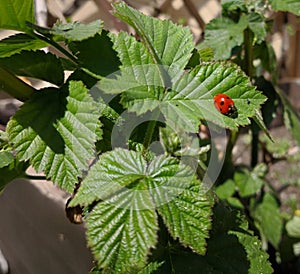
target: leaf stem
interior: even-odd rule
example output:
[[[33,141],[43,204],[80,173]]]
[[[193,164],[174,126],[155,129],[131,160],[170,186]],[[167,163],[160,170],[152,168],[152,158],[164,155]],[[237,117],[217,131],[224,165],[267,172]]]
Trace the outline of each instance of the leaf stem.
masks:
[[[63,47],[60,44],[53,40],[47,37],[37,33],[34,33],[34,36],[39,39],[46,42],[54,47],[71,60],[74,64],[78,65],[78,59]]]

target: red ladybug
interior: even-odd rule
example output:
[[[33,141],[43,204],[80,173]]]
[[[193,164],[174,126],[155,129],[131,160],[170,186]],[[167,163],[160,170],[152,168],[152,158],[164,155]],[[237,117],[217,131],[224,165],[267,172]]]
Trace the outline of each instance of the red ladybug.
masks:
[[[234,107],[234,102],[228,95],[224,94],[218,94],[214,96],[214,104],[218,111],[224,115],[232,117],[236,115],[237,112],[235,106]]]

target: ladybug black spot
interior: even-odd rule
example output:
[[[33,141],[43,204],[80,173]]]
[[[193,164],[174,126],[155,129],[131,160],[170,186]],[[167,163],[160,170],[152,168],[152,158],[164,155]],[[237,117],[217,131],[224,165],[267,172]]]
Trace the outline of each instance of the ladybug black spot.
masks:
[[[222,106],[226,103],[223,101],[221,101],[220,104]]]

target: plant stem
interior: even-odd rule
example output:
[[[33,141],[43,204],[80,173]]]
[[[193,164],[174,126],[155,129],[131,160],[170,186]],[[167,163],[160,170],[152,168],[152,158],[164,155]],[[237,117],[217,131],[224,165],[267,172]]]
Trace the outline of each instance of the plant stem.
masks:
[[[250,77],[250,80],[253,76],[253,35],[252,31],[248,28],[244,31],[244,45],[245,49],[244,64],[244,70],[246,74]],[[259,137],[258,132],[255,125],[253,125],[252,128],[252,132],[251,153],[251,166],[254,167],[258,162],[258,149]]]
[[[2,89],[10,95],[19,100],[23,102],[27,100],[36,90],[32,87],[24,82],[8,71],[1,67],[0,68],[0,88]]]
[[[252,79],[253,69],[253,44],[252,46],[253,40],[253,35],[252,31],[248,28],[244,30],[244,48],[245,52],[244,59],[244,70],[247,75]]]

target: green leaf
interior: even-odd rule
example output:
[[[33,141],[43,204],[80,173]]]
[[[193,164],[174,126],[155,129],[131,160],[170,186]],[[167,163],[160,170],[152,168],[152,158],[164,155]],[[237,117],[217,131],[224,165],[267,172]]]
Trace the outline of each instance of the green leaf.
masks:
[[[176,256],[172,254],[172,268],[171,270],[164,269],[166,273],[171,273],[172,270],[176,273],[249,273],[253,274],[262,273],[267,274],[273,272],[270,264],[268,261],[268,254],[262,250],[261,243],[258,238],[253,235],[253,231],[249,230],[246,220],[237,210],[231,210],[216,204],[214,208],[213,221],[213,226],[210,234],[210,238],[207,243],[207,253],[203,256],[199,256],[190,253],[186,254],[179,254]]]
[[[179,163],[177,159],[161,155],[153,158],[148,164],[144,159],[141,152],[130,151],[125,149],[117,148],[112,151],[104,153],[100,156],[99,161],[93,166],[70,204],[70,206],[85,205],[98,201],[98,205],[87,218],[89,240],[100,267],[124,267],[128,270],[130,266],[136,266],[134,254],[130,254],[131,242],[135,244],[135,248],[141,248],[144,255],[148,253],[151,246],[157,242],[151,240],[146,247],[144,243],[133,242],[141,238],[141,231],[148,237],[149,231],[143,231],[148,227],[152,227],[151,231],[157,231],[156,209],[162,217],[172,236],[202,255],[205,251],[205,240],[208,236],[212,203],[200,189],[200,183],[195,177],[194,171],[184,165]],[[137,239],[133,241],[123,237],[128,226]],[[137,219],[142,218],[136,225],[128,216],[132,216]],[[117,242],[121,251],[113,249]],[[111,247],[105,247],[109,241]],[[146,261],[141,256],[141,263]],[[103,234],[103,229],[108,231]]]
[[[0,29],[7,29],[23,31],[27,31],[29,29],[26,25],[26,21],[33,22],[35,21],[34,16],[34,1],[30,0],[31,1],[15,0],[6,0],[0,2],[0,8],[1,12],[0,21]]]
[[[157,209],[169,231],[173,238],[178,238],[181,244],[189,247],[194,251],[200,254],[204,254],[206,251],[206,239],[209,236],[208,231],[210,229],[211,219],[211,210],[212,204],[203,193],[201,193],[199,186],[199,182],[188,174],[181,173],[183,174],[175,174],[174,180],[170,179],[163,187],[158,188],[159,184],[153,184],[153,188],[151,190],[153,193],[153,197],[156,203],[162,203],[164,204]],[[181,193],[169,202],[170,198],[169,195],[176,195],[176,193]],[[187,188],[184,183],[185,180],[189,182],[191,186]]]
[[[239,192],[242,197],[246,197],[254,194],[259,190],[261,189],[265,182],[264,182],[263,178],[266,172],[266,168],[265,164],[260,164],[254,168],[251,172],[245,168],[244,167],[241,171],[235,172],[234,176],[234,180]]]
[[[286,228],[287,232],[290,237],[299,238],[300,238],[300,216],[295,215],[293,218],[286,223]]]
[[[228,209],[217,207],[215,213],[216,215],[214,219],[216,222],[214,225],[213,235],[219,237],[212,237],[212,242],[216,243],[216,248],[219,247],[219,252],[224,253],[220,248],[222,247],[222,241],[233,236],[237,237],[239,244],[243,246],[244,252],[239,252],[238,246],[234,247],[230,247],[230,245],[236,245],[235,241],[231,241],[229,246],[223,247],[226,253],[230,257],[228,262],[224,261],[225,258],[215,260],[210,262],[219,262],[215,265],[221,266],[222,268],[229,264],[232,269],[231,271],[225,271],[222,273],[234,273],[238,266],[241,267],[241,262],[244,266],[248,264],[243,263],[243,254],[245,251],[249,266],[247,272],[252,274],[261,273],[267,274],[273,272],[270,264],[268,261],[268,254],[262,250],[262,246],[260,241],[248,227],[248,224],[245,217],[241,215],[238,211],[229,211]],[[210,249],[210,240],[208,243],[208,255],[213,255],[217,256],[219,254],[210,254],[214,251]],[[232,258],[240,259],[236,261],[236,265],[232,263]],[[232,254],[236,249],[236,256]],[[235,273],[243,273],[242,271],[238,271]],[[224,262],[224,266],[220,265]]]
[[[161,267],[159,266],[162,266],[164,262],[152,262],[150,263],[142,270],[137,273],[140,274],[150,274],[156,271]]]
[[[143,158],[141,153],[138,153],[134,151],[128,151],[124,149],[116,149],[101,155],[98,162],[90,169],[89,173],[81,185],[76,195],[70,203],[70,206],[81,205],[88,205],[97,200],[104,200],[125,187],[138,182],[142,184],[146,177],[146,169],[147,163]]]
[[[255,35],[255,41],[256,43],[260,43],[264,41],[267,33],[267,27],[264,18],[260,14],[253,12],[248,15],[249,25],[249,27],[251,30]]]
[[[164,21],[149,17],[134,9],[128,6],[123,2],[113,5],[116,10],[115,15],[133,27],[144,43],[152,59],[155,64],[167,66],[171,68],[175,67],[177,70],[184,69],[190,59],[192,50],[194,48],[192,35],[189,29],[185,27],[175,25],[171,21],[167,20]],[[123,65],[129,65],[123,63]]]
[[[42,48],[47,46],[48,44],[45,42],[32,37],[26,34],[22,33],[18,33],[18,34],[13,35],[1,40],[0,41],[0,58],[7,57],[8,57],[17,53],[19,53],[24,50],[34,50]]]
[[[99,125],[98,119],[100,115],[92,99],[88,94],[88,90],[84,87],[82,82],[70,82],[68,90],[50,88],[37,92],[31,99],[27,101],[13,117],[8,125],[8,131],[10,140],[17,152],[17,158],[21,161],[31,160],[30,162],[38,172],[44,172],[46,176],[67,191],[72,192],[74,188],[78,178],[82,176],[82,171],[88,168],[87,160],[93,158],[94,154],[93,150],[96,139],[96,129]]]
[[[96,35],[88,39],[81,41],[74,41],[68,45],[70,48],[77,57],[82,67],[89,69],[92,72],[98,75],[105,76],[117,71],[119,68],[120,62],[115,51],[113,50],[112,46],[113,46],[107,31],[103,30],[101,33],[101,35],[97,33]]]
[[[39,79],[44,80],[59,86],[63,84],[64,80],[64,72],[60,60],[56,56],[51,53],[46,53],[43,51],[23,51],[22,53],[18,54],[5,58],[0,59],[0,66],[4,67],[16,75],[30,77]]]
[[[14,159],[8,165],[0,167],[0,194],[1,192],[7,184],[14,180],[14,179],[19,178],[24,176],[26,170],[29,166],[28,162],[20,162]]]
[[[0,66],[0,85],[3,90],[10,95],[15,98],[21,101],[25,101],[29,99],[36,91],[33,87],[27,84],[23,81],[7,70]]]
[[[65,23],[57,22],[49,31],[50,34],[57,36],[66,40],[75,41],[81,41],[87,39],[96,35],[97,33],[100,34],[103,27],[103,21],[99,20],[96,20],[92,22],[87,24],[86,24],[79,22]]]
[[[270,3],[272,7],[275,11],[287,11],[295,14],[299,16],[300,14],[300,4],[299,0],[270,0]]]
[[[215,191],[216,191],[217,196],[221,199],[227,199],[231,197],[235,192],[235,182],[233,180],[229,179],[221,185],[217,187]]]
[[[280,210],[276,200],[270,193],[266,193],[263,198],[263,202],[259,204],[252,210],[252,214],[255,220],[256,224],[260,231],[270,242],[274,247],[278,247],[278,245],[281,239],[282,227],[283,227],[281,218],[280,214]]]
[[[158,230],[157,219],[150,197],[138,191],[131,191],[128,189],[124,189],[117,194],[96,205],[86,219],[88,241],[99,267],[103,268],[108,273],[131,273],[136,272],[145,266],[147,257],[151,248],[155,248],[157,228]]]
[[[244,39],[244,31],[248,25],[248,20],[247,16],[242,16],[238,23],[237,23],[230,19],[225,17],[222,17],[211,20],[206,26],[205,31],[205,42],[200,45],[201,48],[205,47],[209,47],[213,48],[214,52],[214,56],[216,60],[222,60],[229,59],[233,48],[242,44]]]
[[[14,161],[14,158],[11,152],[7,151],[0,151],[0,168],[2,168],[9,165],[10,164]]]
[[[155,65],[143,65],[148,62],[147,55],[144,54],[143,47],[141,43],[134,44],[133,38],[121,39],[122,43],[123,51],[128,53],[126,58],[133,62],[134,66],[121,68],[122,74],[115,79],[106,78],[100,82],[99,86],[104,92],[113,94],[122,93],[122,101],[123,105],[139,115],[157,109],[162,113],[168,123],[192,132],[197,132],[200,119],[207,120],[226,128],[237,129],[238,126],[250,124],[249,117],[254,116],[262,103],[265,101],[265,97],[251,86],[249,80],[237,66],[231,63],[206,63],[199,66],[194,69],[189,73],[184,73],[180,71],[173,72],[176,77],[170,90],[166,90],[163,86],[160,76],[159,67]],[[213,95],[219,93],[226,93],[234,100],[238,115],[234,119],[221,114],[214,108]],[[135,48],[139,50],[140,55],[139,60],[131,57]],[[128,46],[124,44],[128,42]],[[121,61],[126,59],[121,58]]]

